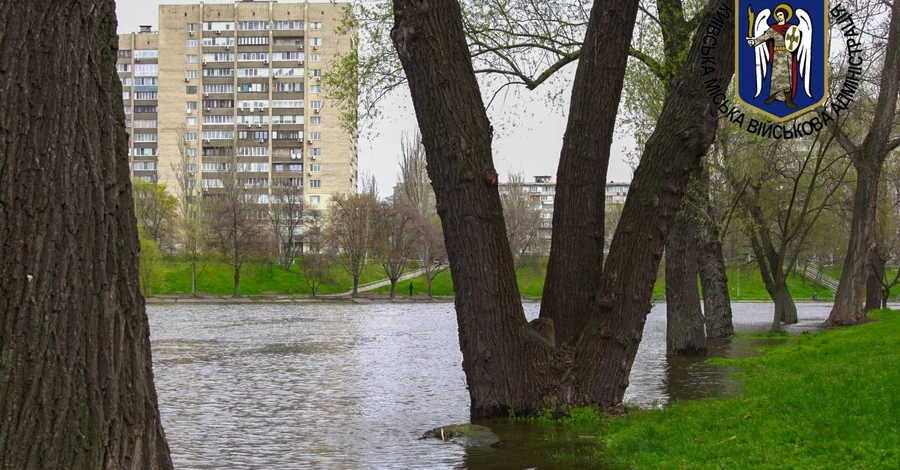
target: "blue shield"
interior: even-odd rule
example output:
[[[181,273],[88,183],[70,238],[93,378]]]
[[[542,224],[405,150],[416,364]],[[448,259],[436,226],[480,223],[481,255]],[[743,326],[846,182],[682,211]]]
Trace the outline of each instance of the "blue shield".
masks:
[[[792,0],[786,1],[736,0],[736,15],[735,92],[737,100],[745,106],[778,122],[786,121],[807,113],[825,102],[828,92],[828,0]]]

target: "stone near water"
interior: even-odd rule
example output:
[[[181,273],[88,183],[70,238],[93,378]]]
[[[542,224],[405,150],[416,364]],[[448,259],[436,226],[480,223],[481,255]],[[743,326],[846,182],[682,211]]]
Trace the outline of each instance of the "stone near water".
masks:
[[[500,439],[491,429],[485,426],[470,424],[457,424],[434,428],[424,433],[421,439],[425,439],[434,438],[455,443],[467,447],[497,447],[500,443]]]

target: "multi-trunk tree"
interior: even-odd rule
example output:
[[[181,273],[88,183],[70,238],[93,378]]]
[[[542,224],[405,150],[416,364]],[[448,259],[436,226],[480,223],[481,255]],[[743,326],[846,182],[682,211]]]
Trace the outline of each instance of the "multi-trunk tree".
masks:
[[[408,79],[428,158],[428,169],[435,191],[454,281],[461,348],[474,417],[506,415],[510,410],[525,414],[553,404],[595,404],[610,406],[621,403],[649,308],[652,288],[668,231],[684,193],[689,174],[712,142],[716,126],[715,109],[703,87],[701,33],[695,36],[682,68],[676,75],[653,136],[649,137],[605,265],[601,274],[599,254],[603,244],[602,224],[592,220],[585,228],[596,240],[578,244],[564,243],[567,259],[579,260],[578,268],[559,274],[548,273],[548,281],[559,285],[557,295],[596,299],[584,310],[561,309],[548,312],[565,328],[563,338],[554,346],[527,326],[517,288],[491,152],[491,131],[465,39],[460,5],[452,0],[422,3],[402,0],[394,2],[395,24],[391,34]],[[587,197],[557,200],[555,210],[571,214],[560,220],[602,218],[605,178],[596,178],[595,164],[605,170],[637,5],[636,1],[598,1],[593,3],[573,87],[566,142],[569,171],[585,170],[591,176],[576,183],[566,182],[557,188],[582,189]],[[731,1],[711,1],[698,24],[700,32],[712,25],[721,32],[719,46],[707,60],[716,69],[706,78],[725,88],[733,73],[733,31]],[[561,242],[554,233],[554,246]]]
[[[127,158],[127,145],[120,82],[115,69],[117,44],[114,2],[110,0],[55,1],[36,0],[26,3],[0,0],[0,297],[0,469],[117,468],[168,469],[172,465],[159,414],[153,378],[148,321],[138,282],[138,237]]]
[[[850,325],[862,322],[866,318],[863,301],[868,275],[877,255],[875,229],[877,206],[878,185],[884,162],[890,152],[900,146],[900,137],[892,134],[897,112],[898,94],[900,90],[900,1],[885,2],[890,8],[890,21],[887,34],[887,41],[875,104],[868,130],[862,142],[856,141],[840,128],[837,120],[831,122],[830,130],[835,134],[835,139],[849,155],[857,176],[847,252],[834,304],[825,325]]]
[[[359,279],[369,252],[373,247],[373,239],[375,232],[375,218],[378,202],[373,194],[369,192],[355,194],[337,195],[333,196],[329,202],[328,216],[325,228],[325,239],[328,245],[334,248],[337,252],[337,263],[352,277],[352,289],[351,294],[354,298],[358,293]]]

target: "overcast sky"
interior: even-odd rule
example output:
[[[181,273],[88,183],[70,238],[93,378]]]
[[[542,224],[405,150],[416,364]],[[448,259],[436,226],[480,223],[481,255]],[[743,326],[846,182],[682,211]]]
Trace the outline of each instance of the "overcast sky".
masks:
[[[495,101],[490,114],[495,128],[494,155],[495,165],[503,181],[509,172],[523,171],[528,179],[536,175],[555,175],[566,122],[567,105],[554,106],[546,102],[545,93],[537,91],[524,93]],[[384,118],[374,125],[373,129],[364,133],[359,144],[360,173],[369,172],[377,177],[382,196],[388,195],[397,178],[397,159],[400,149],[400,138],[403,131],[414,132],[416,121],[408,93],[397,93],[384,103]],[[158,8],[160,4],[194,4],[197,0],[117,0],[118,32],[123,33],[136,31],[140,25],[151,24],[155,31],[158,27]],[[613,144],[608,178],[618,181],[631,181],[632,171],[624,162],[625,152],[634,146],[630,138],[617,137]],[[567,72],[568,77],[574,76],[574,63]],[[232,2],[207,1],[206,4]]]

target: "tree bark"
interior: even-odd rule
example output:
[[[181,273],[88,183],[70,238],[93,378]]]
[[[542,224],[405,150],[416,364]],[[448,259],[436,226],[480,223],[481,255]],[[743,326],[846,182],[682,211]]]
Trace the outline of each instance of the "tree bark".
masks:
[[[55,1],[36,0],[25,3],[0,0],[0,297],[0,468],[20,469],[99,468],[172,469],[168,446],[161,426],[153,377],[148,322],[139,286],[137,225],[129,176],[121,87],[115,68],[117,44],[114,3],[110,0]]]
[[[884,161],[890,151],[888,143],[896,114],[898,95],[900,91],[900,2],[893,2],[886,49],[873,119],[863,143],[858,147],[839,129],[831,127],[839,142],[850,155],[857,172],[857,179],[847,254],[833,307],[825,326],[850,325],[860,323],[866,319],[862,298],[868,274],[867,270],[875,253],[875,224],[877,187]]]
[[[395,279],[390,279],[390,298],[394,300],[396,293],[396,286],[397,280]]]
[[[240,297],[240,274],[241,268],[240,264],[235,264],[234,269],[234,274],[233,279],[234,283],[233,290],[233,297]]]
[[[586,318],[595,303],[603,263],[606,177],[617,112],[622,90],[630,43],[639,2],[623,1],[606,4],[601,8],[592,9],[591,21],[585,36],[573,85],[568,121],[558,166],[556,192],[554,203],[552,241],[541,305],[541,317],[553,319],[557,343],[562,344],[575,344],[583,330]]]
[[[196,262],[193,258],[191,264],[191,291],[192,297],[196,297],[197,293],[197,283],[196,266]]]
[[[701,80],[701,34],[695,37],[690,54],[664,105],[658,129],[651,138],[635,177],[611,251],[590,311],[575,313],[585,318],[585,327],[574,345],[556,348],[529,327],[525,321],[504,224],[491,153],[491,133],[465,41],[459,4],[451,0],[418,1],[396,0],[392,38],[406,72],[428,159],[428,172],[434,187],[455,288],[460,344],[474,418],[506,415],[510,411],[527,414],[555,404],[612,406],[621,403],[649,307],[653,283],[669,227],[683,195],[688,173],[712,142],[716,125],[715,111]],[[712,61],[716,66],[715,83],[726,88],[733,71],[733,14],[726,0],[715,0],[700,25],[704,32],[720,8],[717,24],[722,30]],[[596,1],[593,6],[587,37],[601,23],[633,20],[637,2]],[[570,277],[551,281],[570,285],[558,292],[573,294],[593,284],[592,280]],[[589,51],[578,67],[607,67],[613,49],[603,48],[602,61],[594,61]],[[575,135],[597,131],[581,127],[589,120],[570,120]],[[630,38],[609,37],[610,45]],[[605,80],[622,80],[621,76],[605,76]],[[585,214],[568,211],[579,218]]]
[[[705,320],[707,337],[718,338],[727,338],[733,336],[734,332],[731,304],[725,263],[717,225],[715,210],[709,196],[709,174],[705,167],[701,175],[699,190],[702,203],[706,208],[705,217],[699,217],[696,238],[696,244],[698,255],[699,273],[701,281],[703,296],[703,313]]]
[[[358,296],[359,276],[355,274],[352,278],[352,286],[351,297],[355,298]]]
[[[667,354],[674,355],[703,356],[707,351],[707,343],[697,281],[698,273],[697,255],[694,244],[695,233],[692,229],[696,222],[692,218],[689,201],[690,197],[686,195],[681,210],[674,220],[666,245],[665,278],[667,325]]]
[[[781,281],[776,284],[771,294],[775,305],[775,318],[772,329],[777,331],[781,327],[780,323],[791,324],[796,324],[798,321],[798,315],[795,303],[785,282]]]
[[[885,264],[881,257],[876,249],[868,271],[866,283],[866,297],[864,309],[867,314],[870,311],[882,308],[882,279],[884,279],[884,272]]]
[[[857,168],[857,183],[854,198],[849,242],[843,270],[835,297],[834,305],[826,322],[827,326],[852,325],[862,322],[866,317],[866,311],[863,307],[864,294],[869,273],[870,257],[874,256],[875,245],[874,234],[876,210],[877,183],[880,177],[881,163],[877,165],[865,165]]]

